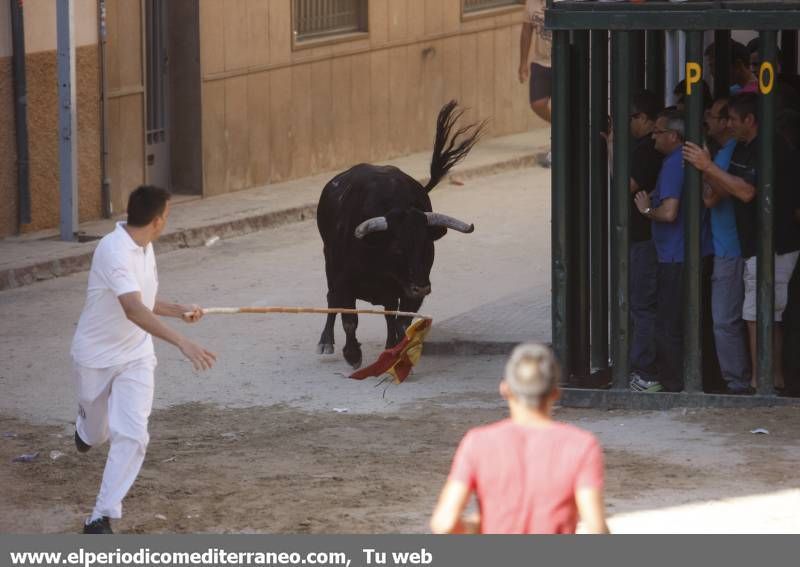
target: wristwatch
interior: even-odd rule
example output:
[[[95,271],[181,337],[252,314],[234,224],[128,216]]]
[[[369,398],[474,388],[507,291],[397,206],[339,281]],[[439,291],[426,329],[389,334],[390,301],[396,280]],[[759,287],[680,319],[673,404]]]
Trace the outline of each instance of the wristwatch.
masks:
[[[651,207],[647,207],[643,212],[643,216],[644,215],[649,217],[653,210]]]

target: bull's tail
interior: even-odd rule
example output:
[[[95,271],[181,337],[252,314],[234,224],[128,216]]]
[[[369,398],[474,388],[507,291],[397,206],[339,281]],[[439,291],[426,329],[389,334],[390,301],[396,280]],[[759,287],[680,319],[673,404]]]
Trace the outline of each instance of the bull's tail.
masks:
[[[466,156],[481,136],[485,125],[485,121],[459,128],[453,132],[456,123],[463,114],[463,110],[457,108],[456,100],[450,100],[440,111],[438,116],[436,134],[430,170],[430,179],[424,189],[428,192],[433,189],[446,174],[449,170]]]

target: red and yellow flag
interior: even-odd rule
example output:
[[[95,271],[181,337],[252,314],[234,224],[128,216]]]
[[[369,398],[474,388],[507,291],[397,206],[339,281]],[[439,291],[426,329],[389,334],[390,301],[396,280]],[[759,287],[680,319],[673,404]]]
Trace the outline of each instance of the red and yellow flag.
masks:
[[[405,332],[405,338],[393,348],[384,350],[373,364],[358,370],[350,375],[351,378],[361,380],[372,376],[376,377],[386,373],[392,375],[394,382],[399,384],[405,380],[410,373],[412,368],[421,358],[423,342],[431,327],[432,319],[414,319]]]

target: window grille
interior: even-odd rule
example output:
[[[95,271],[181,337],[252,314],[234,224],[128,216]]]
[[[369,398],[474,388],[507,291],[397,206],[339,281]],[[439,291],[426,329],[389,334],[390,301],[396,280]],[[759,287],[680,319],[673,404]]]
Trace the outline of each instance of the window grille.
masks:
[[[463,0],[463,10],[464,14],[477,12],[488,9],[509,6],[521,5],[525,4],[525,0]]]
[[[294,35],[297,41],[362,31],[367,31],[367,0],[293,0]]]

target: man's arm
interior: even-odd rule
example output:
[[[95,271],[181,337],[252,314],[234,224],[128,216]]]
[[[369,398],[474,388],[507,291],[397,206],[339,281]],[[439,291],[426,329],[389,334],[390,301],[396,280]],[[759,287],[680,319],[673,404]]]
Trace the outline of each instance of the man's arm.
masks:
[[[704,183],[703,192],[703,199],[704,205],[708,208],[712,208],[721,202],[724,197],[724,194],[717,190],[709,183]]]
[[[530,69],[528,65],[528,58],[530,50],[533,28],[533,24],[530,22],[525,22],[522,27],[520,39],[520,61],[518,74],[520,83],[527,81],[530,73]]]
[[[140,292],[131,292],[120,295],[118,299],[128,319],[145,331],[179,348],[185,356],[189,358],[196,370],[206,370],[212,367],[216,359],[216,355],[205,349],[164,324],[153,312],[143,304]]]
[[[183,319],[186,323],[191,323],[199,321],[203,315],[202,309],[196,305],[186,305],[161,301],[157,297],[153,311],[156,315]]]
[[[575,500],[579,515],[589,534],[606,534],[610,533],[606,523],[605,517],[604,502],[602,490],[595,488],[584,488],[576,490]]]
[[[479,520],[475,519],[465,520],[461,518],[470,496],[470,491],[467,485],[460,481],[448,480],[441,493],[430,522],[430,528],[434,534],[450,534],[479,533]]]
[[[657,222],[671,223],[676,221],[680,205],[680,200],[676,198],[668,198],[663,200],[658,208],[651,208],[651,201],[649,195],[643,190],[636,194],[634,201],[640,213],[644,215],[648,218]],[[649,208],[650,210],[649,215],[644,212]]]
[[[683,158],[703,173],[704,179],[717,191],[722,191],[746,203],[752,201],[756,195],[756,188],[746,181],[723,170],[712,161],[707,148],[702,148],[691,142],[686,142],[683,149]]]

